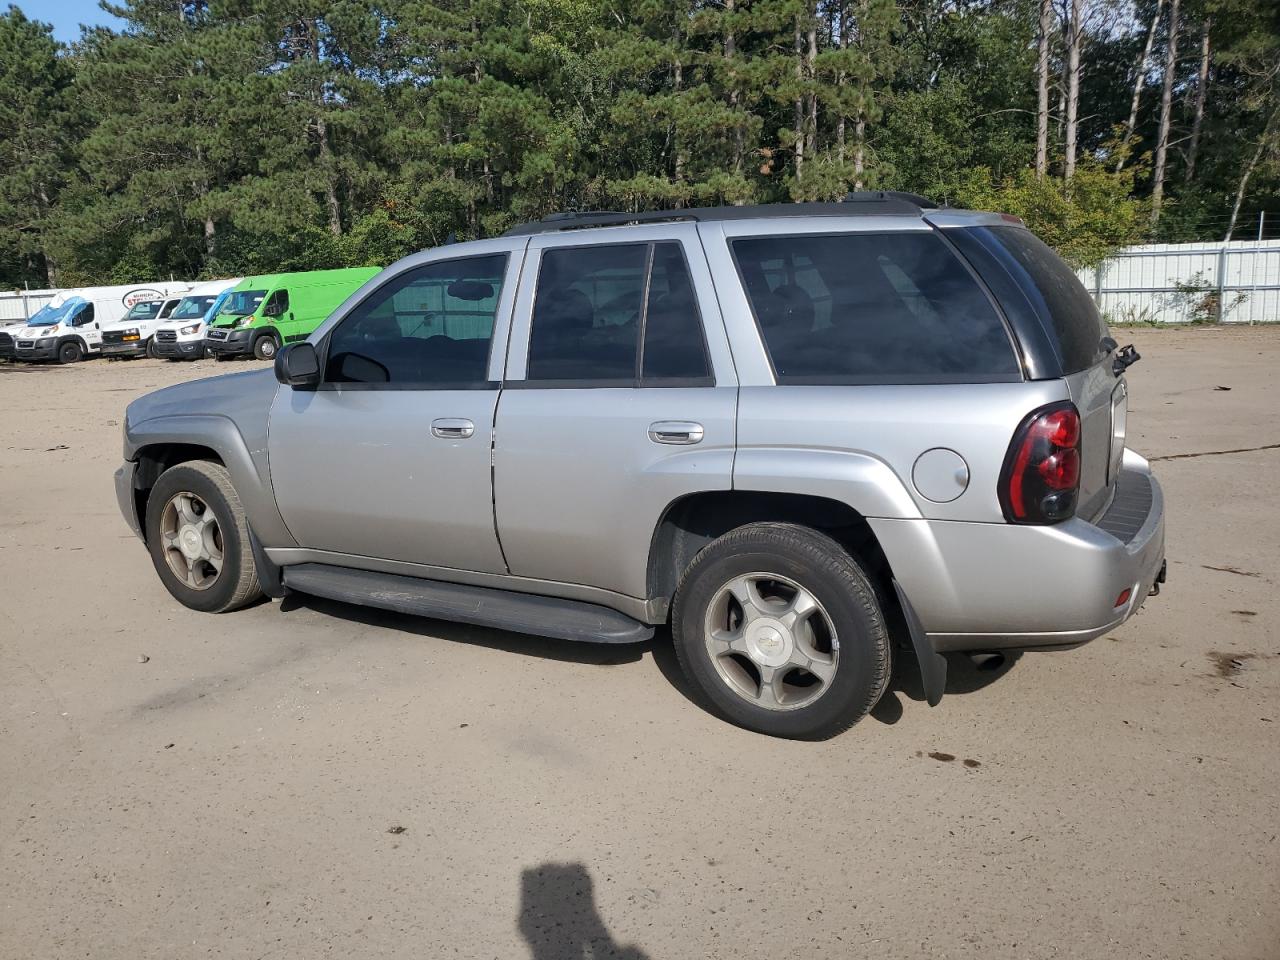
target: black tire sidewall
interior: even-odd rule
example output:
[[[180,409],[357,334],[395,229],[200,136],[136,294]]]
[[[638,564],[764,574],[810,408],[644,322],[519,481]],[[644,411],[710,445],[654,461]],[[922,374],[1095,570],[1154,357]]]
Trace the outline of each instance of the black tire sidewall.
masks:
[[[203,612],[218,612],[227,608],[235,594],[240,576],[240,566],[243,547],[237,522],[230,505],[220,488],[201,472],[181,464],[168,470],[158,479],[147,500],[146,519],[147,546],[157,574],[172,596],[185,606]],[[218,581],[207,590],[194,590],[179,581],[170,569],[160,544],[160,517],[165,506],[174,493],[188,491],[198,496],[214,511],[222,537],[224,562]]]
[[[253,354],[256,359],[263,360],[273,360],[278,350],[278,346],[273,335],[267,334],[255,339],[253,346]],[[270,354],[264,351],[270,349]]]
[[[84,352],[77,341],[72,340],[61,344],[58,348],[57,359],[60,364],[64,364],[78,362],[83,358]]]
[[[721,552],[713,543],[682,586],[673,615],[673,632],[682,665],[709,708],[731,722],[765,734],[796,739],[823,739],[844,730],[867,712],[881,695],[889,666],[889,640],[872,584],[850,556],[829,540],[839,555],[828,562],[815,562],[806,549],[794,550],[773,541],[766,544],[739,543]],[[758,572],[780,574],[805,587],[817,598],[833,622],[839,642],[839,658],[836,674],[828,690],[812,705],[790,711],[773,711],[755,706],[730,689],[713,664],[705,646],[703,631],[706,608],[721,586],[738,575]]]

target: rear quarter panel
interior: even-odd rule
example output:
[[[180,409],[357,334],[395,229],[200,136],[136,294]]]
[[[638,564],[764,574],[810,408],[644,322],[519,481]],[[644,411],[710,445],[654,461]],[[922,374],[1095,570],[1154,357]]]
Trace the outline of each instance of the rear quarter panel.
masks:
[[[1065,386],[1060,380],[1017,383],[892,386],[875,385],[742,387],[739,401],[738,448],[734,474],[734,489],[768,490],[825,496],[845,502],[865,516],[1005,523],[997,495],[999,475],[1013,434],[1026,414],[1040,405],[1067,398]],[[913,483],[913,467],[922,453],[937,448],[953,449],[968,465],[968,483],[955,499],[941,504],[927,499]]]

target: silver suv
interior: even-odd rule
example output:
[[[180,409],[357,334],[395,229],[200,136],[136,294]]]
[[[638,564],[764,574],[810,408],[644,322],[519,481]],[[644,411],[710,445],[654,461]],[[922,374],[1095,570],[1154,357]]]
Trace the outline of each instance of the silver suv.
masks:
[[[888,684],[894,647],[915,651],[930,704],[945,688],[946,652],[1069,647],[1102,635],[1132,616],[1164,578],[1163,501],[1145,460],[1126,448],[1126,367],[1137,354],[1118,348],[1073,272],[1014,217],[935,208],[913,195],[873,193],[838,203],[556,216],[491,239],[446,246],[402,259],[358,290],[307,340],[282,349],[272,370],[241,373],[165,388],[131,403],[125,423],[125,463],[115,476],[120,505],[173,597],[194,610],[223,612],[285,590],[533,634],[604,643],[641,642],[668,623],[681,665],[706,706],[734,723],[775,736],[821,739],[846,729],[874,706]]]

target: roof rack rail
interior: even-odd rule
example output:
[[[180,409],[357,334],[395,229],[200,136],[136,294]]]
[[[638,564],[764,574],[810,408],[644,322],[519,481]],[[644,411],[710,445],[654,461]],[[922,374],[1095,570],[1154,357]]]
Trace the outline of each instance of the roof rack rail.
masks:
[[[614,211],[579,212],[571,211],[552,213],[537,221],[517,226],[507,231],[503,236],[519,236],[590,228],[674,222],[709,222],[748,219],[792,217],[881,215],[920,217],[924,209],[937,209],[937,204],[920,195],[894,191],[860,191],[848,193],[842,201],[830,202],[785,203],[630,212]]]
[[[919,194],[901,191],[850,191],[844,198],[844,202],[866,202],[886,200],[897,200],[913,204],[921,209],[939,209],[939,205],[930,199]]]

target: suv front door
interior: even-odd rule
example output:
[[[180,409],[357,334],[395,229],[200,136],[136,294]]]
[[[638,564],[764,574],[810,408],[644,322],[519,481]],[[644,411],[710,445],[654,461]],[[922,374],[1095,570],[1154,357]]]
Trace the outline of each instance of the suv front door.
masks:
[[[523,270],[495,436],[495,505],[499,536],[513,575],[599,587],[632,598],[646,598],[648,556],[653,532],[666,507],[688,493],[731,489],[737,382],[709,271],[693,223],[594,231],[589,243],[565,233],[532,237]]]
[[[507,572],[494,529],[490,459],[494,414],[523,240],[497,240],[486,246],[470,245],[467,257],[449,257],[447,248],[427,254],[389,276],[350,309],[335,316],[312,337],[322,357],[323,383],[314,391],[280,389],[271,410],[269,450],[272,485],[282,517],[300,547],[333,553],[492,573]]]

